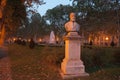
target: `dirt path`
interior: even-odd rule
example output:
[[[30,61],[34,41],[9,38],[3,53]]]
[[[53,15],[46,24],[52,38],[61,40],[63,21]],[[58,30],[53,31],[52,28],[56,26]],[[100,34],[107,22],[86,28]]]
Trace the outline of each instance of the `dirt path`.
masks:
[[[10,61],[7,55],[7,50],[0,48],[0,80],[12,80],[11,73],[10,65]]]

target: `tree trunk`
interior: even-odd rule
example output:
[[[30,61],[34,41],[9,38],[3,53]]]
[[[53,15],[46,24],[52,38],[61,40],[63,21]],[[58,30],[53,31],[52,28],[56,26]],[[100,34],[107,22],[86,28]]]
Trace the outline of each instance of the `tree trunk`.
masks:
[[[3,26],[1,30],[0,42],[0,46],[3,46],[4,45],[5,33],[5,26]]]
[[[0,31],[0,46],[3,46],[4,45],[4,39],[5,39],[5,24],[4,24],[4,15],[6,15],[4,14],[4,8],[6,4],[6,0],[0,0],[0,25],[1,27],[0,28],[1,28],[1,31]],[[4,15],[3,14],[4,14]]]

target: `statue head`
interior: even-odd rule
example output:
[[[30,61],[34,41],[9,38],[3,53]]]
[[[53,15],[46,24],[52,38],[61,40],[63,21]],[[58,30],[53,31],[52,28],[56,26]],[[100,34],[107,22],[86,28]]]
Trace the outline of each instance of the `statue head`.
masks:
[[[70,14],[69,18],[70,16],[70,21],[72,21],[72,22],[76,21],[76,16],[74,12],[70,13]]]
[[[75,13],[72,12],[72,14],[71,12],[69,18],[70,16],[70,21],[69,21],[65,24],[65,28],[67,32],[78,32],[80,27],[78,23],[76,22],[76,18]]]

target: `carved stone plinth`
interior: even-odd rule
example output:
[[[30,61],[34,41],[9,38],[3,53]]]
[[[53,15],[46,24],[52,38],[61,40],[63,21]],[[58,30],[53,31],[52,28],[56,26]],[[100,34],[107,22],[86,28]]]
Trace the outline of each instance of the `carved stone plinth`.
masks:
[[[77,32],[70,32],[64,37],[65,43],[65,58],[64,58],[62,63],[61,64],[61,74],[63,78],[76,77],[83,76],[87,76],[89,75],[85,72],[85,68],[83,63],[80,58],[81,58],[81,46],[80,41],[81,37],[79,36]]]

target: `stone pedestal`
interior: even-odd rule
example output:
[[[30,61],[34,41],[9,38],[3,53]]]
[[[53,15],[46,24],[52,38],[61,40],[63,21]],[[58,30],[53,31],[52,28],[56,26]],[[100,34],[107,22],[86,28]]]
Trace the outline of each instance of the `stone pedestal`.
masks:
[[[77,32],[70,32],[67,34],[68,35],[64,37],[65,43],[65,58],[64,58],[62,63],[61,64],[61,74],[63,78],[79,77],[82,76],[87,76],[90,75],[85,72],[85,68],[83,64],[83,63],[80,58],[81,58],[81,46],[80,41],[81,37],[79,36]]]

